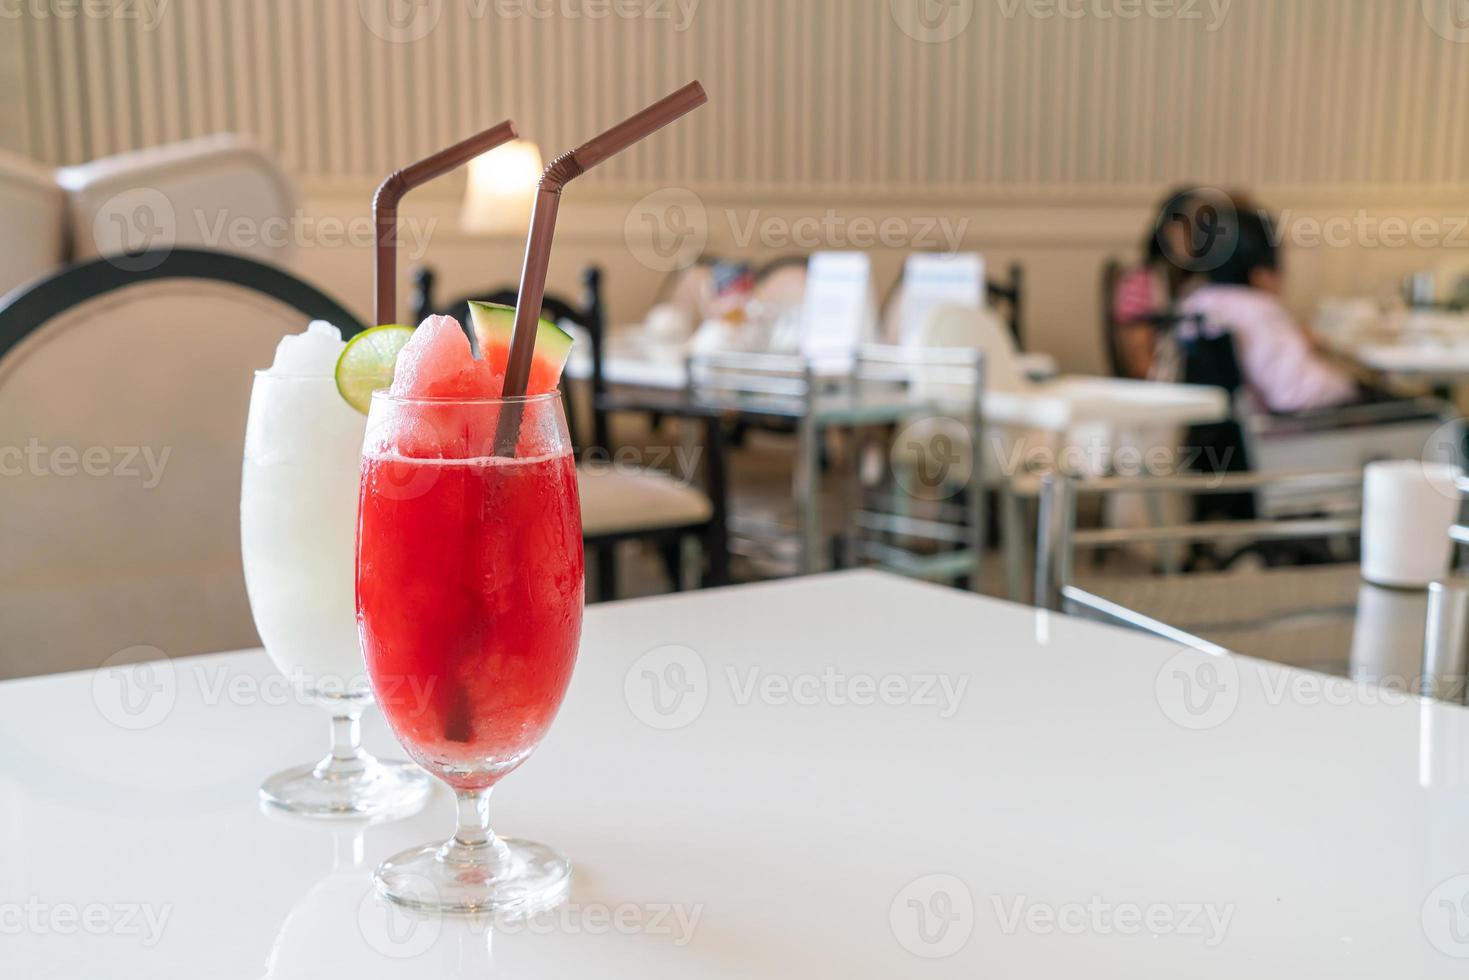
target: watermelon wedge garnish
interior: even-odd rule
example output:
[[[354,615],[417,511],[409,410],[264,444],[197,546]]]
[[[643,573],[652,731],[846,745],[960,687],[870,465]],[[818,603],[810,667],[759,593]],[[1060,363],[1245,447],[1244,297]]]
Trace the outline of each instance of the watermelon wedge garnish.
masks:
[[[469,307],[480,350],[480,358],[498,370],[502,389],[504,373],[508,362],[515,312],[511,307],[471,300]],[[570,354],[573,338],[555,324],[541,317],[538,322],[533,361],[526,392],[531,395],[555,391]]]

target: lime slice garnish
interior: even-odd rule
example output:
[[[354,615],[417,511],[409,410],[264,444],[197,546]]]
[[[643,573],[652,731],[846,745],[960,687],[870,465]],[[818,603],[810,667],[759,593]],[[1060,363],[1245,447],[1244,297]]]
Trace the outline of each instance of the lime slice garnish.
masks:
[[[390,386],[393,380],[397,355],[413,335],[413,328],[398,323],[373,327],[358,334],[349,341],[339,358],[335,371],[336,386],[340,394],[352,407],[365,415],[369,410],[372,392]]]

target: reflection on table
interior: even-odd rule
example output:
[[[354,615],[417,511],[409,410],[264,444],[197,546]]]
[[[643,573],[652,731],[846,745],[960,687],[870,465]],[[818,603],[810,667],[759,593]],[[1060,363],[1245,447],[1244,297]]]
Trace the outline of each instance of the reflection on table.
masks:
[[[1363,581],[1356,563],[1249,571],[1168,576],[1091,578],[1080,573],[1077,585],[1137,614],[1165,623],[1200,641],[1252,657],[1414,692],[1420,689],[1427,604],[1427,591],[1382,588]]]

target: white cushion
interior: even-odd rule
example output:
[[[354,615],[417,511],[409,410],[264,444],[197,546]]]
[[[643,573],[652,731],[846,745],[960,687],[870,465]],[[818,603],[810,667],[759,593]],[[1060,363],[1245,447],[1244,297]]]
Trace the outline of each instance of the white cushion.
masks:
[[[103,158],[57,171],[57,179],[69,196],[69,220],[76,260],[147,248],[188,247],[221,249],[287,267],[297,233],[295,190],[281,169],[243,136],[220,134]]]
[[[0,153],[0,227],[5,229],[6,246],[0,253],[0,295],[59,268],[65,260],[65,195],[57,184],[55,171],[18,156]]]
[[[631,469],[606,463],[597,463],[580,466],[578,472],[583,532],[589,536],[693,525],[707,521],[713,513],[712,503],[703,492],[678,480],[666,472],[650,469]]]
[[[258,645],[244,587],[239,550],[239,496],[243,439],[253,368],[267,366],[280,336],[304,327],[303,315],[260,294],[224,284],[195,280],[164,280],[135,284],[83,303],[32,333],[0,362],[0,464],[4,495],[0,513],[0,678],[96,666],[123,649],[145,644],[173,656]],[[37,460],[16,458],[30,446]]]

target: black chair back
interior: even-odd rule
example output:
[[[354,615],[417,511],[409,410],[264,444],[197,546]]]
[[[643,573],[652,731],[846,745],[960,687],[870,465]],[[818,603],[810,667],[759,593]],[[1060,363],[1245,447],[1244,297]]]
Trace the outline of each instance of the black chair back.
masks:
[[[1203,316],[1176,318],[1174,331],[1181,357],[1183,382],[1225,388],[1233,399],[1245,382],[1232,335],[1227,329],[1211,336],[1205,334]],[[1242,425],[1236,416],[1224,421],[1188,427],[1186,437],[1192,469],[1210,475],[1251,471],[1251,466]],[[1196,496],[1196,518],[1249,520],[1257,516],[1254,493],[1242,492]]]
[[[1017,350],[1025,350],[1023,322],[1023,268],[1019,262],[1013,262],[1008,267],[1009,281],[988,279],[986,283],[986,291],[989,302],[1002,310],[1015,341]]]
[[[1017,350],[1025,350],[1023,339],[1023,268],[1016,261],[1008,266],[1009,280],[987,279],[985,285],[986,300],[989,304],[998,308],[1014,339]],[[901,276],[887,290],[880,303],[880,309],[885,315],[894,301],[902,282]],[[762,276],[778,263],[795,261],[794,257],[787,259],[778,259],[762,271]]]
[[[1116,289],[1123,273],[1123,266],[1115,259],[1109,259],[1103,264],[1100,286],[1102,345],[1112,377],[1124,377],[1124,368],[1120,346],[1120,335],[1121,325],[1115,317]]]

